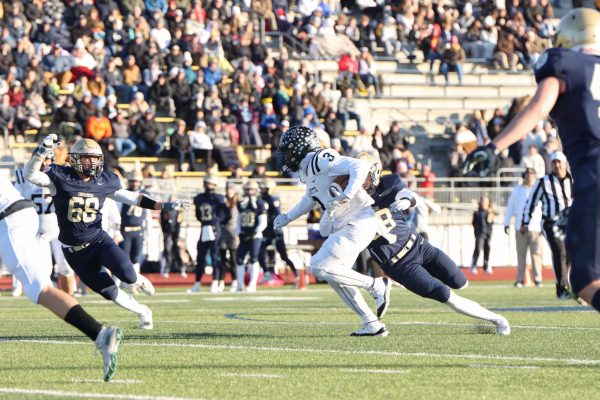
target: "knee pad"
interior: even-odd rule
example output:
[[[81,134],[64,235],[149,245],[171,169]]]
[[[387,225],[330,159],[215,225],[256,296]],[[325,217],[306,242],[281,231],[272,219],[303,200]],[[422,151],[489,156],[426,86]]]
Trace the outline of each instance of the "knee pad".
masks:
[[[311,274],[316,278],[322,281],[329,281],[330,276],[328,272],[325,270],[321,268],[317,268],[311,267],[310,270]]]
[[[468,279],[462,287],[455,288],[455,289],[460,290],[465,289],[469,286],[469,282]]]
[[[445,285],[437,285],[436,287],[432,288],[428,294],[428,298],[435,300],[441,303],[445,303],[450,297],[450,289]]]
[[[137,281],[138,277],[138,276],[135,270],[132,265],[130,266],[132,267],[124,269],[122,279],[121,277],[122,282],[129,284],[133,284]]]
[[[111,301],[115,300],[118,294],[118,290],[117,286],[113,284],[114,285],[112,285],[101,290],[98,293],[104,298]]]

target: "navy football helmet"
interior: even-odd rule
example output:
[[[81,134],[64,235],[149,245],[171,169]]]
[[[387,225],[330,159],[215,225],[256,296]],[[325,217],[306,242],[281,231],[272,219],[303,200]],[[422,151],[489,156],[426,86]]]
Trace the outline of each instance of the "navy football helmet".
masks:
[[[283,169],[286,173],[287,171],[298,172],[301,162],[308,153],[321,149],[320,143],[316,132],[312,129],[302,126],[294,126],[282,134],[280,141],[278,151],[283,154]]]

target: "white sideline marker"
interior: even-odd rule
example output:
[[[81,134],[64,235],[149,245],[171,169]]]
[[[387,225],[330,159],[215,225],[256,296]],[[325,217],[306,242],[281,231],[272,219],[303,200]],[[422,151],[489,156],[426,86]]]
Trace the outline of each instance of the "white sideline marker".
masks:
[[[160,396],[138,395],[127,395],[119,394],[97,393],[71,392],[64,391],[52,390],[27,389],[21,388],[0,387],[0,393],[22,394],[29,395],[40,395],[63,398],[67,397],[74,398],[110,399],[125,400],[203,400],[200,398],[193,398],[171,397]]]
[[[182,348],[192,348],[212,350],[245,350],[271,352],[306,353],[334,354],[353,355],[367,355],[397,357],[421,357],[482,360],[511,361],[563,363],[569,365],[600,365],[600,360],[592,359],[579,359],[539,357],[501,356],[497,355],[477,354],[450,354],[418,352],[413,353],[409,352],[401,352],[393,351],[389,352],[374,350],[365,350],[361,351],[353,350],[302,348],[264,347],[233,345],[213,345],[186,343],[156,343],[128,342],[126,346],[147,347]],[[0,345],[4,343],[8,344],[13,343],[26,343],[67,345],[84,345],[88,346],[90,342],[76,341],[22,339],[13,340],[9,339],[0,339]]]

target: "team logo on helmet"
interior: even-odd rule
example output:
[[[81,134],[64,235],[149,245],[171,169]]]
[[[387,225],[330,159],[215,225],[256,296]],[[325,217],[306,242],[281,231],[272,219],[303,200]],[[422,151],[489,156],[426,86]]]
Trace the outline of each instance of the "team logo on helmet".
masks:
[[[285,132],[281,137],[278,151],[283,154],[284,173],[288,171],[296,172],[299,170],[300,164],[304,158],[308,153],[316,151],[321,148],[317,134],[315,131],[307,127],[301,126],[294,126]]]
[[[100,145],[92,139],[80,139],[71,147],[71,151],[68,153],[71,166],[75,169],[75,171],[89,177],[94,177],[100,175],[103,170],[104,156]],[[82,164],[82,157],[87,158],[89,162]]]
[[[362,187],[368,192],[366,193],[372,194],[380,183],[382,172],[382,165],[379,160],[369,153],[365,152],[362,152],[356,157],[369,163],[370,167],[369,174]]]

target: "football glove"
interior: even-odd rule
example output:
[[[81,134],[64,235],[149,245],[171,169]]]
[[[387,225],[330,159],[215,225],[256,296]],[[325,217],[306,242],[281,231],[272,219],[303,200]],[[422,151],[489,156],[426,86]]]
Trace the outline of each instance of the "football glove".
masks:
[[[489,142],[487,145],[478,147],[466,157],[462,170],[463,175],[467,175],[471,171],[477,166],[476,173],[481,177],[485,177],[489,175],[491,171],[495,168],[498,161],[497,157],[498,151],[493,143]]]
[[[283,227],[288,225],[291,221],[287,214],[279,214],[275,219],[273,223],[273,228],[276,229],[280,229]]]
[[[555,235],[558,239],[564,241],[566,237],[567,226],[570,208],[565,208],[554,216],[551,220],[552,222],[552,228]]]
[[[167,211],[181,211],[187,209],[191,207],[191,202],[188,200],[174,200],[172,201],[166,202],[162,204],[162,210]]]
[[[35,151],[35,156],[42,156],[45,158],[52,158],[54,155],[54,148],[59,147],[58,136],[55,134],[49,134],[44,138],[42,142]]]
[[[397,200],[393,203],[390,205],[389,210],[393,213],[397,213],[402,212],[411,208],[411,202],[409,199],[403,198],[398,200]]]

